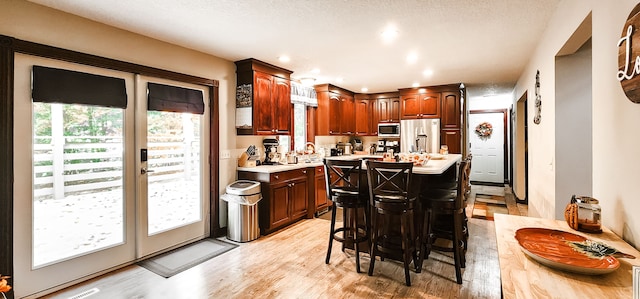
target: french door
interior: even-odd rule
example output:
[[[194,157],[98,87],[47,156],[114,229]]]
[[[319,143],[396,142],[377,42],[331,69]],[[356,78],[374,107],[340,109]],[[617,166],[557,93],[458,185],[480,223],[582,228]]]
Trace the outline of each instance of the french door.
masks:
[[[15,59],[14,192],[14,287],[16,298],[37,296],[132,262],[149,255],[203,237],[207,234],[208,194],[208,175],[206,153],[208,115],[195,114],[147,110],[147,83],[151,81],[202,90],[207,100],[207,89],[199,87],[49,59],[18,54]],[[128,103],[124,109],[96,105],[31,102],[32,66],[37,65],[115,78],[124,79]]]
[[[142,199],[138,203],[138,210],[147,212],[138,215],[137,221],[137,256],[142,257],[179,244],[201,238],[208,233],[205,221],[209,210],[207,197],[209,188],[207,178],[209,173],[205,146],[209,144],[207,126],[209,122],[207,114],[202,115],[180,112],[148,111],[147,101],[136,101],[136,131],[138,182],[138,197]],[[136,76],[136,86],[146,87],[149,82],[179,85],[175,82]],[[137,98],[147,99],[147,88],[136,88]],[[199,87],[182,83],[181,87],[192,88]],[[208,98],[207,90],[200,88],[203,92],[204,98]]]

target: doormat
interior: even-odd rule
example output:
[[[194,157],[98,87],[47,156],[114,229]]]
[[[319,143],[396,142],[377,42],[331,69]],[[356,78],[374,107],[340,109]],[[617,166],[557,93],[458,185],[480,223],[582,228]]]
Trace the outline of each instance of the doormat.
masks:
[[[505,214],[509,214],[509,212],[506,201],[504,196],[497,195],[483,194],[476,194],[473,206],[472,217],[475,218],[489,220],[493,221],[495,213]]]
[[[209,238],[187,245],[148,259],[138,262],[138,265],[143,267],[163,277],[168,278],[219,255],[237,247],[238,245],[214,239]]]

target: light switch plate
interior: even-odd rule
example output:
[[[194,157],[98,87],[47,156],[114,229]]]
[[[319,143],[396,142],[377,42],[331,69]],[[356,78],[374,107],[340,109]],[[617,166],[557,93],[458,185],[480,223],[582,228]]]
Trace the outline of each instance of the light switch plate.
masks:
[[[222,150],[220,154],[220,158],[223,159],[230,159],[230,150]]]

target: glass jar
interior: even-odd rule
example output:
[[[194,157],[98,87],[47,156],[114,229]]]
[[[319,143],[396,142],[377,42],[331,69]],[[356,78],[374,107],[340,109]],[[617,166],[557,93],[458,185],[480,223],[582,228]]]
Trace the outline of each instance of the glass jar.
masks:
[[[601,232],[601,208],[597,199],[591,197],[585,196],[575,196],[572,200],[574,200],[578,207],[578,230],[580,231],[596,233]]]

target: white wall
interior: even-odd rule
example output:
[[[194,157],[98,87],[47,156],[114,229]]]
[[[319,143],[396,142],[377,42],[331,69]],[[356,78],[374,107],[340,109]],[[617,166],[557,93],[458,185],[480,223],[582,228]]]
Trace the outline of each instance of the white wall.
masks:
[[[528,92],[529,126],[529,215],[550,218],[555,217],[555,100],[555,56],[583,20],[592,12],[593,26],[592,49],[593,99],[592,103],[593,137],[593,196],[601,201],[603,224],[637,247],[637,242],[640,237],[640,221],[636,215],[640,209],[640,203],[637,199],[640,160],[636,158],[640,142],[636,132],[640,126],[640,105],[631,103],[626,97],[616,78],[617,64],[617,43],[621,35],[625,21],[637,1],[633,0],[605,1],[591,0],[566,0],[560,3],[556,13],[548,25],[546,31],[528,65],[517,83],[514,95],[514,103],[524,92]],[[535,71],[540,69],[542,105],[542,122],[538,125],[533,124]]]
[[[592,76],[591,72],[592,50],[590,41],[575,53],[567,56],[561,56],[556,59],[556,113],[555,117],[556,127],[555,133],[556,151],[556,168],[555,219],[564,219],[564,210],[572,195],[585,196],[592,196]]]
[[[3,0],[0,11],[0,34],[14,37],[20,39],[110,58],[172,71],[212,79],[219,80],[219,118],[220,124],[219,139],[220,149],[235,149],[236,139],[234,126],[235,122],[235,94],[236,76],[234,63],[220,58],[132,33],[25,1]],[[236,161],[232,159],[220,160],[219,179],[221,191],[224,192],[224,187],[236,177]],[[227,214],[220,214],[222,219]]]

